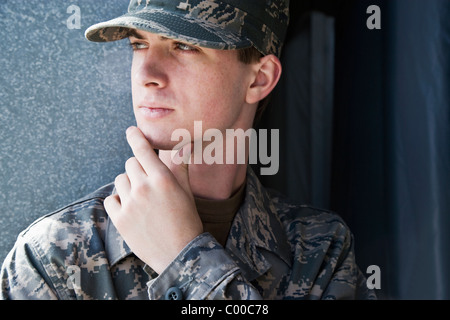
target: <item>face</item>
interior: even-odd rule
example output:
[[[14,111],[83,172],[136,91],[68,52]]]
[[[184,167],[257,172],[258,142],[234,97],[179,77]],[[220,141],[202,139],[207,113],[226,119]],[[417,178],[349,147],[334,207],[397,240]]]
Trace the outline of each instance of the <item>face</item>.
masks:
[[[236,50],[218,50],[196,47],[150,33],[141,31],[136,31],[133,36],[128,37],[133,48],[132,77],[132,84],[133,106],[137,124],[154,148],[164,150],[171,150],[179,141],[171,141],[171,135],[177,129],[187,129],[194,138],[194,121],[202,121],[202,131],[212,128],[221,130],[241,128],[245,130],[251,127],[256,109],[256,105],[250,105],[246,103],[247,89],[251,86],[253,71],[252,65],[248,65],[238,61]]]

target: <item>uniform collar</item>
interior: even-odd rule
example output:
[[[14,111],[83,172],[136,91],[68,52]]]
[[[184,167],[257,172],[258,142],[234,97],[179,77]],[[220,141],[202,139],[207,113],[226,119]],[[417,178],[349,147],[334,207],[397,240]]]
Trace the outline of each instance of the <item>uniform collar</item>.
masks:
[[[274,254],[290,267],[291,265],[291,249],[283,226],[277,215],[277,210],[270,194],[263,186],[251,168],[249,167],[247,174],[247,183],[244,201],[239,210],[232,225],[226,246],[227,249],[238,263],[246,279],[250,281],[265,273],[271,266],[264,256],[266,250]]]
[[[277,215],[276,208],[268,192],[262,185],[250,166],[247,172],[247,183],[244,201],[237,213],[231,228],[226,245],[226,249],[234,258],[239,265],[247,280],[251,281],[264,273],[270,268],[270,264],[264,257],[264,250],[271,252],[276,255],[289,266],[291,266],[291,252],[289,243],[282,225]],[[131,249],[127,245],[109,218],[108,218],[105,240],[106,254],[111,267],[115,264],[132,253]]]

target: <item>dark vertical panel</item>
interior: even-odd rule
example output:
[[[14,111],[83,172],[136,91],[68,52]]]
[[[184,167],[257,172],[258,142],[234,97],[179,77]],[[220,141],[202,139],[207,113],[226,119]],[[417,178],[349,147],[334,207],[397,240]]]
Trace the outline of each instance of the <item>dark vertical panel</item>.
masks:
[[[424,1],[416,0],[399,0],[392,4],[392,33],[390,37],[390,80],[389,84],[390,166],[391,179],[390,190],[390,214],[396,218],[396,247],[398,255],[398,282],[400,298],[408,299],[450,299],[450,280],[448,275],[450,256],[449,230],[450,226],[450,110],[450,24],[448,19],[450,12],[450,2],[443,0]]]
[[[334,30],[334,18],[327,16],[323,13],[313,12],[311,19],[311,73],[310,84],[311,104],[310,108],[311,112],[310,118],[311,146],[311,152],[310,165],[312,178],[310,182],[310,186],[312,190],[311,200],[311,204],[324,208],[330,208],[330,191],[332,156],[333,107],[334,71],[334,51],[335,45],[334,41],[335,37]]]
[[[385,150],[385,89],[384,85],[385,71],[385,35],[388,27],[384,16],[387,12],[384,1],[374,1],[358,0],[356,1],[346,1],[337,14],[336,35],[335,113],[333,154],[332,209],[341,214],[349,225],[355,236],[357,262],[364,273],[368,265],[378,265],[381,269],[382,290],[377,293],[383,298],[395,296],[394,255],[392,248],[392,229],[386,206],[385,189],[386,185]],[[378,5],[382,12],[382,30],[369,30],[365,24],[369,16],[366,12],[369,5]]]
[[[280,128],[280,172],[275,176],[261,176],[262,181],[267,185],[278,189],[299,202],[325,208],[329,207],[331,167],[333,96],[334,44],[334,19],[322,13],[314,11],[293,18],[288,39],[283,52],[282,61],[284,69],[279,85],[276,89],[270,105],[263,118],[261,128]]]

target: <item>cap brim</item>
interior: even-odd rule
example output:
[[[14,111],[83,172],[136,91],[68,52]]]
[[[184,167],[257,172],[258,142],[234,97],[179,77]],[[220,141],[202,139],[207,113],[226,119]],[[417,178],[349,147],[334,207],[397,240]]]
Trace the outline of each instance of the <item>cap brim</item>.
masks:
[[[202,21],[191,19],[159,9],[147,9],[136,12],[129,13],[117,18],[91,26],[86,30],[85,35],[88,40],[96,42],[105,42],[121,40],[129,36],[130,29],[142,30],[202,47],[225,50],[245,48],[252,46],[252,42],[245,38],[241,38],[237,35],[226,31],[215,25]]]

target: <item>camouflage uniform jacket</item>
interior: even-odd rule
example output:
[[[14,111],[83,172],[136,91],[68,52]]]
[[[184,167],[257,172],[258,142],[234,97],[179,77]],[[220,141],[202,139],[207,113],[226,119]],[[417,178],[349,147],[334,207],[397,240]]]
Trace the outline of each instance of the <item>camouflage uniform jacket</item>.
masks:
[[[332,213],[293,204],[270,192],[263,187],[253,172],[249,169],[245,199],[233,222],[225,249],[208,232],[199,236],[186,246],[178,256],[159,276],[133,254],[108,218],[102,201],[115,190],[111,183],[88,196],[60,210],[39,219],[20,234],[15,245],[3,263],[1,271],[2,286],[1,299],[164,299],[169,288],[178,288],[184,299],[357,299],[376,298],[367,288],[364,277],[355,262],[352,234],[340,217]]]

